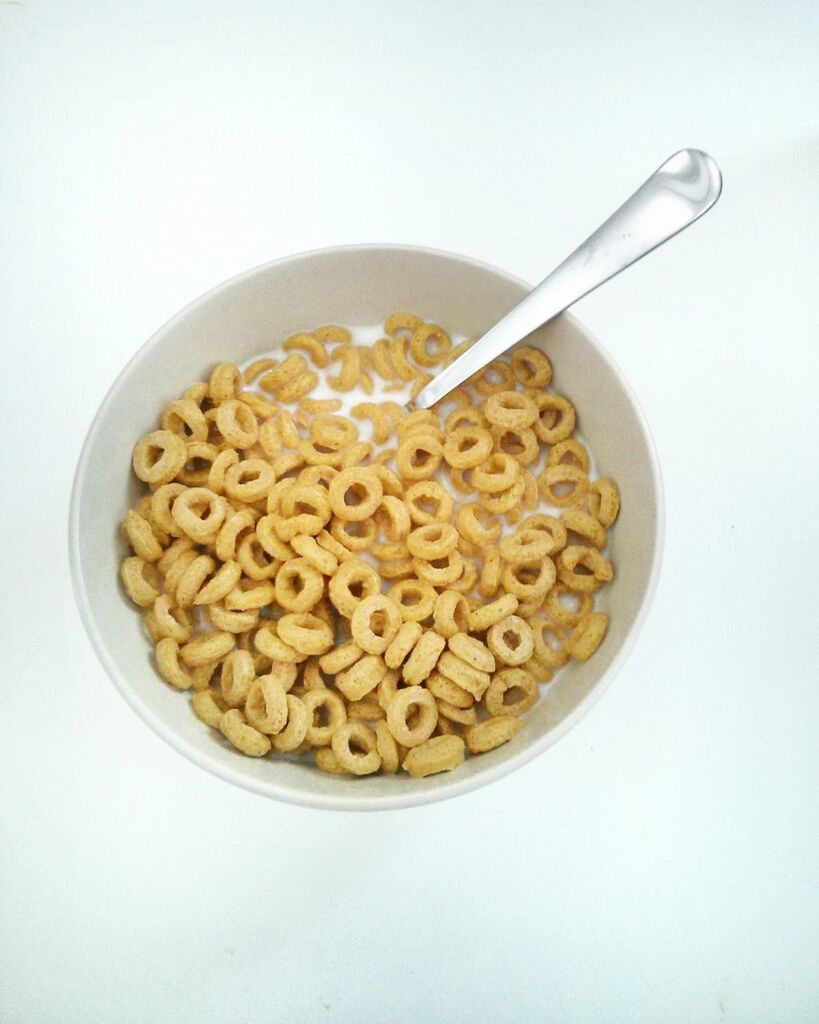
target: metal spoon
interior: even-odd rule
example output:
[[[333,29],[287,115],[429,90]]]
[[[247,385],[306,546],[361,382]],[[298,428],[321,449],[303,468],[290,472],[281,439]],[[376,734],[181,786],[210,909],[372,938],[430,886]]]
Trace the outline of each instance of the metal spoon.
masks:
[[[428,408],[502,353],[596,288],[690,225],[711,208],[720,196],[722,185],[721,172],[713,159],[701,150],[685,149],[674,154],[607,220],[562,263],[467,351],[422,389],[408,407],[418,409]]]

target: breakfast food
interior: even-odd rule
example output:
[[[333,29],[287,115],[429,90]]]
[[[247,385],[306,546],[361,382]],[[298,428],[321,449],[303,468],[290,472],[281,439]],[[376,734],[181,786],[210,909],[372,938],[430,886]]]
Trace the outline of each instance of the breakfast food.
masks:
[[[604,640],[609,619],[595,607],[595,595],[615,573],[606,553],[607,533],[620,511],[616,483],[592,477],[591,454],[575,435],[576,413],[568,399],[550,390],[552,367],[541,349],[519,345],[508,358],[494,361],[431,409],[408,412],[402,404],[470,345],[411,313],[389,315],[375,344],[363,347],[348,328],[331,325],[289,336],[278,355],[258,358],[244,368],[225,362],[166,406],[158,426],[136,442],[131,465],[147,492],[126,515],[122,532],[131,551],[121,563],[121,580],[128,595],[142,610],[161,678],[177,689],[191,691],[193,712],[247,757],[310,756],[322,771],[350,777],[403,770],[415,778],[453,769],[465,759],[511,741],[553,674],[572,658],[585,661]]]

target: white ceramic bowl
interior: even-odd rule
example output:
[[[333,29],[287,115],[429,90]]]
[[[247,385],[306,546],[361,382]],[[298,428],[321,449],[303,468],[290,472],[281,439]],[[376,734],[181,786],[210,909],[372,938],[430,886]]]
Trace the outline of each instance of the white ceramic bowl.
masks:
[[[555,387],[576,405],[580,428],[596,457],[598,473],[616,478],[622,495],[622,512],[611,534],[611,554],[617,570],[615,581],[602,590],[601,606],[611,617],[607,640],[586,664],[572,662],[525,718],[525,725],[512,742],[490,753],[468,759],[454,772],[414,781],[405,774],[342,779],[302,764],[245,758],[193,716],[188,698],[163,683],[154,669],[138,611],[126,599],[117,573],[125,548],[119,529],[126,510],[139,494],[129,465],[133,442],[154,427],[162,406],[221,360],[242,362],[305,326],[328,322],[371,325],[395,309],[411,309],[456,331],[478,336],[526,294],[529,286],[501,271],[462,256],[413,247],[373,245],[336,248],[296,255],[255,268],[213,289],[180,312],[141,348],[116,379],[90,427],[77,467],[70,510],[70,553],[76,596],[89,636],[112,681],[145,722],[180,752],[219,777],[261,794],[300,804],[330,809],[391,809],[435,801],[477,788],[517,768],[545,750],[574,725],[604,691],[632,648],[656,584],[662,544],[661,484],[656,456],[645,421],[625,378],[601,347],[574,318],[565,314],[531,337],[548,352],[555,370]]]

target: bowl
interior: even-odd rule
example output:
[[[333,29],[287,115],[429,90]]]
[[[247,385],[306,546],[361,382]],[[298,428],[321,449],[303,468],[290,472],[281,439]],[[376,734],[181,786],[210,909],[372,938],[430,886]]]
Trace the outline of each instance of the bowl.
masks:
[[[599,606],[610,615],[610,628],[601,649],[586,663],[571,662],[524,718],[525,725],[510,743],[466,762],[453,772],[414,780],[404,773],[355,779],[328,775],[309,765],[244,757],[193,716],[188,697],[165,684],[154,669],[138,611],[127,599],[119,581],[118,566],[126,551],[120,530],[125,511],[142,492],[129,467],[133,443],[154,426],[161,408],[219,361],[243,362],[298,330],[321,323],[374,324],[396,309],[410,309],[468,336],[480,335],[530,290],[525,283],[496,268],[459,255],[408,246],[360,245],[307,252],[260,266],[219,285],[187,306],[145,343],[117,377],[92,422],[79,459],[71,498],[69,540],[75,594],[88,635],[110,678],[134,710],[158,734],[192,761],[223,779],[265,796],[312,807],[346,810],[394,809],[436,801],[475,789],[518,768],[548,748],[577,723],[608,686],[634,644],[656,584],[662,544],[661,483],[656,455],[644,417],[628,384],[605,350],[575,318],[564,313],[528,339],[546,351],[554,365],[554,386],[577,406],[579,430],[592,448],[599,474],[613,477],[621,489],[622,509],[609,541],[617,577],[601,592]]]

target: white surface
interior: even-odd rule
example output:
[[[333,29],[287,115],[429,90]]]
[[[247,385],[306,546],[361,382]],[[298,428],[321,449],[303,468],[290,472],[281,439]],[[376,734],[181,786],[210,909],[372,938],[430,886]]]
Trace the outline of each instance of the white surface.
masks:
[[[815,58],[819,11],[814,4],[645,4],[441,3],[83,2],[0,3],[0,302],[4,423],[2,511],[3,740],[0,869],[0,1021],[7,1022],[323,1021],[804,1022],[819,1016],[817,879],[819,675],[815,598],[819,490],[810,440],[816,432],[819,86]],[[712,151],[725,173],[725,195],[708,218],[577,308],[633,382],[653,427],[664,466],[668,512],[667,556],[656,603],[633,657],[599,706],[551,751],[508,779],[450,803],[374,816],[333,815],[277,805],[217,782],[153,737],[106,680],[78,620],[68,578],[65,521],[73,465],[92,414],[116,372],[145,337],[196,293],[244,268],[289,251],[358,240],[406,241],[463,251],[535,280],[672,151],[684,144]]]

